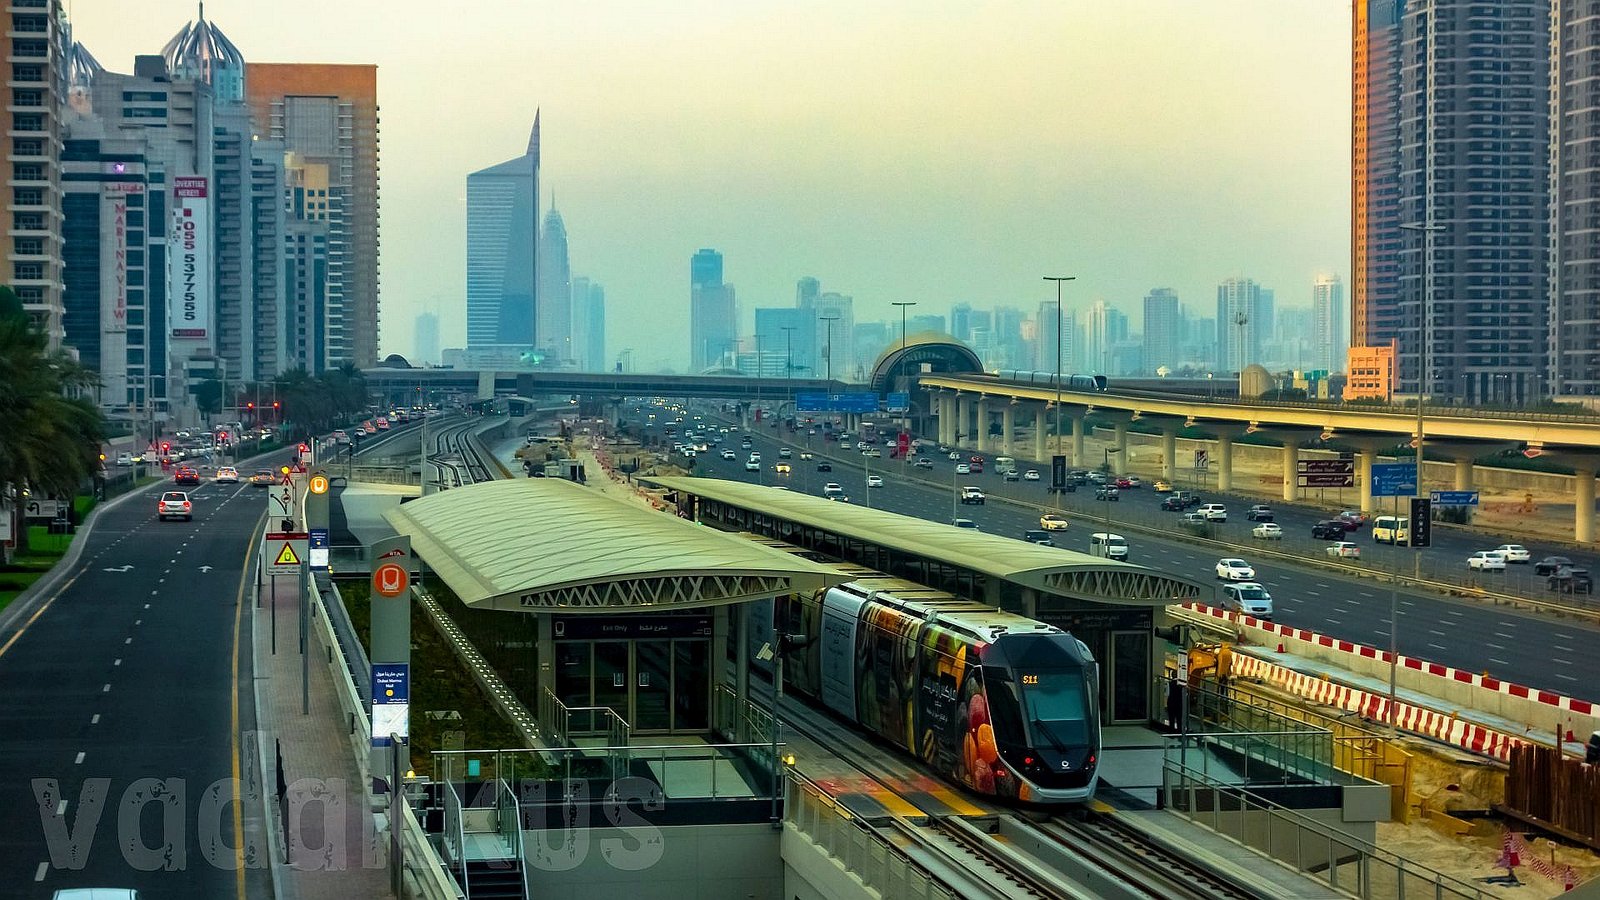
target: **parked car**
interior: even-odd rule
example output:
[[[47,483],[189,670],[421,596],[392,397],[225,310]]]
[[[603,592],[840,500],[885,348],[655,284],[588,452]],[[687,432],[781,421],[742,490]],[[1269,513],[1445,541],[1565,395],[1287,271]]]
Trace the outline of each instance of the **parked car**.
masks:
[[[1313,524],[1310,535],[1315,539],[1342,541],[1348,533],[1344,523],[1337,520],[1324,520]]]
[[[1326,548],[1326,552],[1328,556],[1339,558],[1352,558],[1359,559],[1361,555],[1360,546],[1350,541],[1337,541]]]
[[[1254,580],[1256,574],[1252,566],[1242,559],[1234,558],[1219,559],[1215,567],[1216,578],[1224,580],[1240,582]]]
[[[1200,506],[1197,511],[1206,517],[1209,522],[1226,522],[1227,518],[1227,512],[1224,504],[1217,503],[1207,503]]]
[[[1467,558],[1468,570],[1491,571],[1504,571],[1506,567],[1505,557],[1498,551],[1477,551]]]
[[[1247,520],[1259,522],[1272,522],[1275,517],[1271,508],[1263,504],[1257,504],[1250,507],[1247,513]]]
[[[1032,481],[1037,481],[1041,480],[1040,472],[1036,469],[1027,469],[1022,476],[1023,480]]]
[[[1565,567],[1571,568],[1575,565],[1572,560],[1563,556],[1548,556],[1534,563],[1535,574],[1541,576],[1547,576],[1555,574],[1560,568]]]
[[[1258,539],[1277,540],[1281,540],[1283,533],[1282,528],[1275,523],[1269,522],[1264,522],[1255,526],[1252,530],[1253,537]]]
[[[1504,555],[1507,564],[1528,564],[1531,560],[1531,554],[1524,546],[1516,544],[1504,544],[1495,548]]]

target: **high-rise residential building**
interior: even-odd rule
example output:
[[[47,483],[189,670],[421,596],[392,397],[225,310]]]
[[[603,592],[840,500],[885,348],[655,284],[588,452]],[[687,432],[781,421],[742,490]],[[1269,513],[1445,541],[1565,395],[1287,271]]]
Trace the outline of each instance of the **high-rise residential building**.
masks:
[[[1247,365],[1261,362],[1259,351],[1258,324],[1261,311],[1260,287],[1254,280],[1246,278],[1230,278],[1219,284],[1217,295],[1216,330],[1217,362],[1219,370],[1226,373],[1239,372]]]
[[[1318,275],[1313,284],[1312,301],[1311,343],[1315,354],[1311,367],[1333,373],[1344,373],[1349,343],[1342,282],[1337,274]]]
[[[818,375],[843,380],[852,380],[855,356],[855,321],[852,296],[827,291],[819,296],[816,303],[817,327],[817,345],[820,362]]]
[[[1600,0],[1561,0],[1552,6],[1550,109],[1552,135],[1550,169],[1549,259],[1551,283],[1548,334],[1547,394],[1559,398],[1594,398],[1600,395],[1600,187],[1595,182],[1600,163],[1600,41]]]
[[[1112,374],[1111,349],[1117,341],[1113,317],[1120,314],[1103,299],[1096,299],[1088,308],[1083,324],[1082,359],[1088,372],[1098,374]]]
[[[906,335],[913,335],[925,333],[948,334],[946,327],[946,317],[942,315],[926,314],[922,315],[911,315],[906,320]]]
[[[993,311],[992,320],[993,342],[995,350],[995,368],[1026,368],[1031,356],[1024,339],[1023,329],[1026,318],[1025,314],[1017,307],[1001,306]]]
[[[1433,0],[1402,5],[1390,0],[1359,0],[1354,6],[1354,134],[1352,211],[1355,330],[1357,343],[1374,346],[1397,340],[1400,390],[1467,402],[1522,401],[1540,394],[1545,371],[1548,295],[1551,0],[1508,0],[1488,5],[1472,0]],[[1388,292],[1389,248],[1393,248],[1394,291]],[[1423,333],[1428,335],[1426,378],[1421,372]],[[1431,238],[1404,225],[1434,227]]]
[[[796,289],[796,306],[800,308],[813,308],[820,297],[820,281],[814,277],[804,276],[797,280]]]
[[[414,355],[410,362],[417,366],[436,366],[440,364],[441,340],[439,315],[435,312],[423,312],[416,317],[414,327]]]
[[[0,282],[12,287],[29,316],[42,328],[52,348],[60,345],[63,337],[63,221],[60,161],[63,144],[63,119],[66,112],[71,48],[70,35],[61,0],[13,0],[7,3],[6,26],[0,33],[0,48],[9,67],[7,104],[0,114],[0,167],[8,184],[0,201]]]
[[[290,359],[292,335],[289,329],[288,298],[291,289],[296,287],[285,267],[289,216],[285,199],[288,195],[285,149],[280,141],[252,140],[250,146],[250,214],[253,243],[252,252],[251,292],[253,296],[254,372],[259,379],[295,368]],[[308,366],[308,371],[322,371]]]
[[[590,281],[584,294],[574,293],[574,314],[580,324],[577,341],[581,351],[581,364],[586,370],[600,372],[609,370],[606,348],[606,319],[605,294],[603,286],[596,282]]]
[[[377,66],[362,64],[249,63],[244,71],[244,94],[261,138],[282,141],[287,151],[298,154],[309,163],[326,165],[330,174],[330,207],[338,209],[340,220],[329,222],[329,257],[340,260],[339,282],[329,293],[341,298],[342,308],[334,312],[342,322],[348,361],[364,368],[376,363],[379,331],[379,203]]]
[[[536,316],[537,348],[547,358],[559,363],[573,360],[573,307],[567,234],[562,217],[553,205],[544,218],[539,240]]]
[[[1265,344],[1275,336],[1277,332],[1275,291],[1265,287],[1258,287],[1256,301],[1252,313],[1254,324],[1252,330],[1256,343],[1251,355],[1252,361],[1265,361],[1268,355],[1265,351]]]
[[[733,287],[723,281],[723,255],[713,249],[700,249],[691,259],[690,334],[690,373],[697,373],[718,363],[724,356],[739,353],[736,341],[736,313]]]
[[[1155,288],[1144,299],[1144,311],[1142,369],[1149,373],[1155,373],[1159,368],[1177,369],[1180,363],[1181,323],[1179,299],[1175,291],[1169,288]]]
[[[1065,374],[1071,374],[1081,367],[1080,350],[1076,312],[1062,309],[1058,318],[1058,304],[1054,301],[1044,301],[1039,304],[1036,321],[1037,338],[1035,359],[1031,368],[1043,372],[1057,372],[1059,363],[1059,371]]]
[[[537,110],[525,154],[467,175],[467,249],[466,318],[468,348],[532,349],[537,342],[535,305],[539,248],[538,208],[540,152],[539,114]]]
[[[821,367],[815,341],[817,336],[816,317],[813,310],[795,307],[776,307],[755,309],[755,340],[759,353],[764,354],[779,352],[785,376],[795,378],[812,378]]]
[[[952,306],[950,317],[951,335],[961,341],[971,341],[973,326],[973,309],[970,303],[959,303]]]
[[[834,366],[834,373],[836,378],[860,382],[870,377],[871,369],[879,357],[891,345],[891,323],[880,321],[857,324],[853,331],[854,357],[851,361],[852,371],[847,375],[841,373],[839,364]],[[893,324],[893,336],[898,339],[899,322]],[[835,360],[844,361],[836,345]]]

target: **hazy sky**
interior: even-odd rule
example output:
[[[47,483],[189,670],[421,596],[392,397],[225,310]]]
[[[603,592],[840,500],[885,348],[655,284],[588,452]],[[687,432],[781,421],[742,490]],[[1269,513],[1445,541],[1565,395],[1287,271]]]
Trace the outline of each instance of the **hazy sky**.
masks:
[[[465,175],[522,152],[535,107],[542,107],[544,205],[553,190],[570,234],[572,270],[606,285],[610,354],[634,347],[640,367],[687,362],[688,258],[701,246],[722,250],[747,320],[754,306],[792,304],[796,278],[809,274],[856,299],[857,321],[889,317],[891,300],[917,300],[916,313],[947,313],[951,303],[1035,305],[1055,295],[1041,274],[1076,274],[1066,303],[1080,309],[1101,296],[1140,320],[1144,292],[1170,285],[1188,305],[1211,311],[1219,279],[1244,274],[1276,289],[1279,305],[1307,305],[1314,274],[1335,271],[1348,282],[1349,3],[1268,0],[1147,0],[959,3],[934,0],[591,2],[572,4],[496,0],[441,6],[384,0],[210,0],[205,11],[253,62],[376,62],[381,104],[382,350],[410,354],[416,313],[439,311],[447,347],[464,342]],[[195,13],[194,4],[167,0],[67,0],[76,35],[110,70],[129,71],[135,53],[155,53]]]

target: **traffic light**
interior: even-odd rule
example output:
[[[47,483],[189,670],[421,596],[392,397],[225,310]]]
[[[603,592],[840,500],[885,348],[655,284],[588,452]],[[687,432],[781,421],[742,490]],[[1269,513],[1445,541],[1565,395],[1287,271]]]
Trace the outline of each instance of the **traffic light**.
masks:
[[[219,441],[224,442],[228,441],[228,432],[225,430],[218,432],[218,437]]]
[[[170,452],[171,446],[170,442],[163,441],[161,448],[163,453]]]
[[[1431,498],[1414,497],[1410,501],[1411,529],[1411,547],[1431,547]]]
[[[275,411],[280,408],[280,401],[273,401],[273,407]]]
[[[255,403],[252,401],[248,401],[246,405],[247,409],[251,410],[255,410]]]

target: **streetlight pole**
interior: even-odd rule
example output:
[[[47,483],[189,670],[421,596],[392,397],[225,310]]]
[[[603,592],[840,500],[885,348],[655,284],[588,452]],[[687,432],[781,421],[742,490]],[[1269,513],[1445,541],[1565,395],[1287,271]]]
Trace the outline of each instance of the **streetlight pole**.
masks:
[[[797,326],[780,326],[786,337],[786,357],[785,376],[786,392],[792,406],[794,400],[792,384],[792,374],[793,370],[792,357],[792,334]]]
[[[907,308],[917,305],[917,301],[893,301],[892,305],[899,307],[902,313],[902,338],[901,357],[899,363],[899,369],[903,374],[905,363],[905,353],[907,346]],[[902,414],[901,426],[903,433],[908,435],[907,439],[909,448],[909,401],[906,409]],[[902,455],[903,466],[910,452]],[[907,383],[909,398],[909,377]]]
[[[1111,491],[1117,489],[1110,475],[1109,455],[1113,452],[1122,453],[1121,448],[1109,448],[1103,448],[1104,455],[1103,469],[1107,479],[1106,483],[1102,485],[1101,489],[1104,493],[1104,509],[1103,514],[1105,531],[1108,539],[1111,532],[1110,504],[1111,500]]]
[[[1043,276],[1043,280],[1055,282],[1057,290],[1057,316],[1054,330],[1056,347],[1054,424],[1054,455],[1061,455],[1060,436],[1061,438],[1060,417],[1062,398],[1063,338],[1062,282],[1075,280],[1076,276]],[[1054,480],[1054,463],[1052,458],[1052,486],[1058,512],[1061,507],[1062,500],[1061,496],[1064,485],[1055,485]]]
[[[826,379],[831,382],[832,378],[831,373],[831,347],[832,323],[839,320],[840,316],[821,316],[819,320],[827,323],[827,337],[825,349]]]
[[[1233,323],[1238,326],[1239,354],[1239,396],[1244,398],[1244,378],[1245,370],[1248,364],[1248,353],[1245,335],[1245,327],[1249,321],[1248,313],[1240,309],[1233,315]]]

